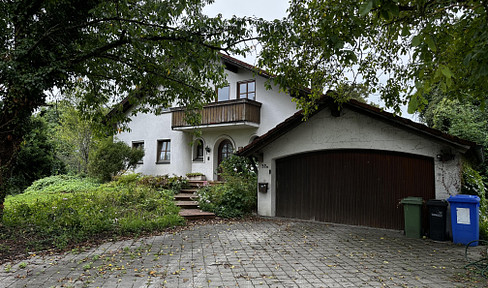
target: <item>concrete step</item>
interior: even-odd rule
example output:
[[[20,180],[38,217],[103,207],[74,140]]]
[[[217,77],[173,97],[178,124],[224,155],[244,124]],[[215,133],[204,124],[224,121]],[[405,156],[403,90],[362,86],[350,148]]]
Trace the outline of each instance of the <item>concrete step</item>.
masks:
[[[179,192],[188,193],[195,193],[200,189],[196,188],[184,188],[179,190],[181,191]]]
[[[188,220],[194,220],[209,219],[213,219],[215,218],[215,214],[210,212],[205,212],[198,209],[182,209],[181,211],[180,209],[179,215],[183,217]]]
[[[188,186],[194,188],[201,188],[205,186],[212,185],[216,185],[224,183],[221,181],[203,181],[191,180],[187,182],[187,184]]]
[[[178,206],[182,208],[183,209],[198,209],[198,202],[196,201],[176,201],[176,206]]]
[[[187,201],[196,200],[198,198],[197,194],[191,193],[180,193],[175,195],[174,194],[174,199],[178,201]]]

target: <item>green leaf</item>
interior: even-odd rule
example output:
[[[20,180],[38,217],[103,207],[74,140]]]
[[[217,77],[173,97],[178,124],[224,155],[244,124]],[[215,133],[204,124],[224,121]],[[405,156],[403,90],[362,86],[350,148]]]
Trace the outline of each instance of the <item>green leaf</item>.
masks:
[[[401,33],[401,36],[409,36],[410,34],[410,30],[408,25],[403,25]]]
[[[436,52],[437,50],[437,49],[434,39],[431,35],[426,35],[425,39],[425,43],[426,42],[428,46],[431,51]]]
[[[445,77],[449,79],[453,77],[454,75],[448,67],[444,65],[440,65],[440,70]]]
[[[373,6],[373,0],[369,0],[371,1],[364,2],[360,7],[359,10],[360,16],[364,16],[370,12],[372,10]]]
[[[411,45],[414,47],[416,47],[420,45],[421,41],[421,36],[419,35],[415,35],[412,39]]]
[[[408,108],[407,112],[410,114],[412,114],[416,112],[419,105],[418,99],[416,95],[413,95],[410,99],[408,106]]]

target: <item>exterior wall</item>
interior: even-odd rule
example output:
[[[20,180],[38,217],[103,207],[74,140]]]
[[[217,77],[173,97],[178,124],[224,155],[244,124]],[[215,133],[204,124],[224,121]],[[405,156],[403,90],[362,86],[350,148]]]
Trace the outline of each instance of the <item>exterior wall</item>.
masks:
[[[368,149],[392,151],[426,156],[434,158],[435,174],[435,191],[437,199],[446,199],[450,195],[457,194],[460,189],[461,155],[464,151],[454,151],[443,143],[432,140],[353,111],[345,109],[340,117],[332,117],[329,109],[325,109],[279,138],[263,149],[263,159],[260,164],[258,178],[258,183],[268,183],[269,189],[267,193],[258,193],[258,214],[266,216],[275,216],[275,202],[276,198],[275,187],[275,161],[280,158],[299,153],[330,149]],[[443,150],[453,151],[455,155],[455,160],[441,162],[435,158]]]
[[[139,114],[131,119],[132,120],[129,124],[130,132],[123,132],[115,136],[117,140],[122,141],[131,146],[133,142],[144,141],[144,145],[145,155],[143,159],[143,164],[138,164],[134,172],[150,175],[159,175],[170,174],[183,175],[191,169],[191,151],[190,146],[191,138],[188,134],[171,130],[171,113],[168,112],[158,116],[151,114]],[[156,164],[157,154],[157,140],[171,139],[171,156],[170,163]]]
[[[134,172],[150,175],[174,174],[181,176],[191,172],[199,172],[205,174],[208,180],[217,180],[216,172],[218,159],[218,145],[225,139],[229,139],[233,144],[235,150],[248,144],[255,137],[263,134],[296,112],[296,104],[291,101],[291,97],[283,93],[278,93],[278,89],[266,90],[264,84],[266,79],[244,69],[239,69],[238,74],[227,70],[230,89],[230,99],[237,99],[237,82],[256,79],[256,101],[262,103],[261,110],[261,122],[258,128],[236,126],[218,127],[202,129],[200,137],[196,137],[193,131],[176,131],[171,129],[171,112],[156,116],[152,114],[136,114],[128,125],[130,131],[121,133],[116,137],[129,145],[136,141],[144,141],[145,156],[142,164],[136,168]],[[156,164],[157,140],[171,139],[171,160],[169,164]],[[197,139],[203,140],[204,147],[210,147],[210,154],[204,150],[204,161],[194,161],[194,146],[190,145]]]

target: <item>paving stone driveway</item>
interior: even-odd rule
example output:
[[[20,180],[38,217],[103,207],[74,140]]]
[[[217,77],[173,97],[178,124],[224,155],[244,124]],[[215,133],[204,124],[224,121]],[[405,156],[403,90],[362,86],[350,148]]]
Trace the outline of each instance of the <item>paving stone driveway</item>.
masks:
[[[464,271],[464,248],[448,242],[438,243],[429,240],[409,239],[397,231],[374,229],[350,226],[281,220],[262,220],[257,221],[227,222],[194,226],[180,232],[134,240],[109,243],[83,252],[72,252],[62,255],[34,256],[19,263],[4,264],[0,268],[0,287],[245,287],[453,287],[467,285],[453,280],[453,276]]]

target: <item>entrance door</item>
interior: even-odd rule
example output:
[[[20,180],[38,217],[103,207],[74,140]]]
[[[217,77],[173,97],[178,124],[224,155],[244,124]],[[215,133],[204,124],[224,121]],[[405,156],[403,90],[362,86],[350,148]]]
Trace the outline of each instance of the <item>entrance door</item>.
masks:
[[[220,163],[224,160],[229,157],[233,154],[233,148],[232,144],[229,140],[225,140],[221,142],[218,148],[218,180],[221,181],[222,181],[222,179],[220,173]]]

